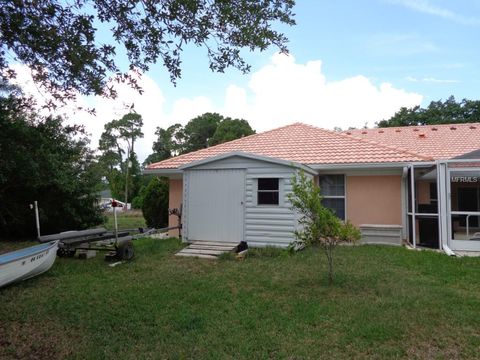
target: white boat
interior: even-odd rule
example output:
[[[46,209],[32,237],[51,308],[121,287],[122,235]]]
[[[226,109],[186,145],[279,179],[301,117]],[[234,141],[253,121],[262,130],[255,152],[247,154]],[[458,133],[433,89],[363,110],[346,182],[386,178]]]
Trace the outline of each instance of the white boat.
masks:
[[[0,287],[4,286],[13,282],[21,281],[43,273],[50,269],[56,258],[56,254],[58,246],[58,241],[53,241],[46,243],[14,251],[0,255]]]

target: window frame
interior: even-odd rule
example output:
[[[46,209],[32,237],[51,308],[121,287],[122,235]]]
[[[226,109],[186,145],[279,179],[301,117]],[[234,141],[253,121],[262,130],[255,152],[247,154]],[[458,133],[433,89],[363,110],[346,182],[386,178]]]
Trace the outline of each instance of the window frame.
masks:
[[[277,177],[260,177],[256,179],[256,195],[255,193],[256,199],[256,206],[267,207],[280,207],[281,205],[281,178]],[[278,195],[276,204],[259,203],[259,193],[277,193]],[[260,190],[259,187],[259,181],[264,179],[273,179],[277,180],[277,190]]]
[[[343,199],[344,207],[344,217],[343,219],[339,217],[335,214],[340,220],[345,221],[346,221],[348,217],[347,214],[347,199],[346,195],[347,191],[347,178],[346,174],[338,173],[329,173],[327,174],[319,174],[318,177],[317,184],[320,188],[320,194],[322,197],[322,199]],[[321,178],[327,176],[342,176],[343,178],[343,195],[325,195],[321,194],[322,190],[321,185],[320,187]]]

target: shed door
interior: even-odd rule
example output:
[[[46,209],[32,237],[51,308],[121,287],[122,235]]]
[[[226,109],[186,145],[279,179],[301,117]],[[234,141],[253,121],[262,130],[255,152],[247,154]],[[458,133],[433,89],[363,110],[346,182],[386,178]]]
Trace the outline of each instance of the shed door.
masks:
[[[232,242],[239,242],[243,240],[244,218],[245,174],[244,170],[233,169],[235,170],[193,170],[189,172],[188,179],[188,199],[187,214],[188,240],[202,240]]]

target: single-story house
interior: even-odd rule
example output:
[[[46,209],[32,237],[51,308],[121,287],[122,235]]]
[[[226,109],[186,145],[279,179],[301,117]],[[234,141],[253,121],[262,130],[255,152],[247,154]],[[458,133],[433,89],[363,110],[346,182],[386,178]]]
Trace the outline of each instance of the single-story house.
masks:
[[[290,207],[287,196],[291,189],[291,177],[301,169],[320,186],[324,205],[332,209],[339,218],[350,221],[361,228],[364,242],[400,244],[407,241],[413,246],[433,247],[447,251],[480,251],[480,123],[445,125],[362,129],[336,132],[300,123],[290,125],[245,137],[149,165],[144,172],[170,178],[169,208],[183,208],[183,241],[245,241],[251,246],[286,246],[294,240],[294,231],[298,225],[298,215]],[[176,226],[176,218],[171,217],[169,225]]]

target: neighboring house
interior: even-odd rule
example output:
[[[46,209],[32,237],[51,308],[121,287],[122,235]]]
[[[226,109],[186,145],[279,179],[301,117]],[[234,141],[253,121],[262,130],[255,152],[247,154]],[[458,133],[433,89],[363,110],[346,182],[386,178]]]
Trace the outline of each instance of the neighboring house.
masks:
[[[117,209],[119,211],[124,211],[125,209],[125,203],[120,201],[113,198],[110,190],[106,189],[97,193],[98,205],[100,208],[106,211],[113,212],[113,209],[111,205],[113,200],[114,201],[118,204]],[[131,208],[131,204],[129,203],[127,207],[128,210],[132,209]]]
[[[251,246],[287,246],[294,238],[293,231],[298,227],[298,216],[290,208],[286,195],[291,191],[291,178],[300,168],[321,187],[324,205],[334,210],[339,217],[361,227],[365,241],[385,243],[408,241],[413,245],[456,250],[480,251],[480,124],[464,124],[351,130],[342,132],[335,132],[299,123],[294,124],[179,156],[147,166],[145,173],[168,177],[170,181],[169,208],[183,207],[183,240],[245,241]],[[172,217],[170,223],[173,227],[176,220]]]

